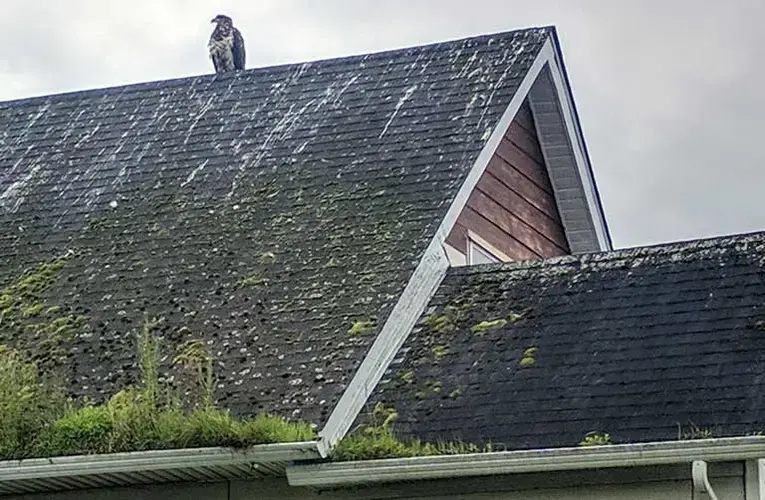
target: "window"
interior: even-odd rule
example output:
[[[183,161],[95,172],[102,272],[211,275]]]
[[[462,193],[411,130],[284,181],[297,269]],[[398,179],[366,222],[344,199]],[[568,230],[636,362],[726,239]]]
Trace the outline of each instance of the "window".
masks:
[[[500,252],[496,251],[483,240],[471,232],[469,230],[467,237],[467,265],[496,263],[509,260],[510,259],[503,256]]]

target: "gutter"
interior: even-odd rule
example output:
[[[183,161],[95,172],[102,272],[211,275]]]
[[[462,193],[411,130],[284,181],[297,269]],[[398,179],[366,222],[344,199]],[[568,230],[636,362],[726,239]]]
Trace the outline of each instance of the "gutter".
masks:
[[[587,448],[579,447],[441,456],[405,458],[303,465],[294,465],[287,468],[289,485],[309,487],[339,487],[356,485],[405,481],[524,473],[689,463],[700,460],[711,462],[718,461],[738,461],[765,457],[765,436],[751,436],[747,437],[598,446]]]
[[[51,491],[109,486],[159,483],[172,481],[237,479],[270,476],[284,476],[285,468],[289,463],[304,460],[315,460],[320,458],[317,441],[258,445],[242,450],[227,448],[204,448],[149,451],[0,461],[0,494]]]

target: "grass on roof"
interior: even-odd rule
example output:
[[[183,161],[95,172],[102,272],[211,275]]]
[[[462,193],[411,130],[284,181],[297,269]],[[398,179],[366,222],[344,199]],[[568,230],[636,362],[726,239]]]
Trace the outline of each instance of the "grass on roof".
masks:
[[[393,430],[393,424],[398,418],[397,412],[393,409],[378,403],[371,412],[370,423],[359,428],[342,439],[334,450],[331,457],[332,461],[346,461],[417,457],[418,456],[450,455],[474,453],[486,453],[494,451],[491,443],[479,445],[457,441],[427,442],[416,439],[403,439],[398,437]]]
[[[139,357],[142,379],[138,386],[124,389],[102,404],[81,404],[65,397],[62,390],[41,375],[36,364],[19,351],[0,345],[0,460],[69,455],[218,446],[240,448],[258,444],[308,441],[316,439],[315,427],[308,423],[288,421],[277,416],[262,414],[252,418],[240,419],[213,405],[211,395],[211,358],[205,354],[200,342],[188,342],[176,360],[196,370],[204,404],[190,412],[182,410],[178,393],[160,385],[158,373],[159,346],[151,331],[155,323],[146,322],[139,335]]]

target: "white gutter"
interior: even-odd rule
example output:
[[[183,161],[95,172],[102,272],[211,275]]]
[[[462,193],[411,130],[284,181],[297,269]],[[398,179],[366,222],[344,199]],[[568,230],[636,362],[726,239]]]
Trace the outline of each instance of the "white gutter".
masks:
[[[69,488],[91,487],[103,481],[108,485],[163,482],[180,478],[206,478],[225,479],[240,478],[244,476],[261,477],[265,475],[282,475],[287,462],[320,459],[317,441],[258,445],[242,450],[227,448],[207,448],[149,451],[94,455],[85,455],[0,461],[0,493],[19,490],[46,491],[61,489],[62,484]]]
[[[736,461],[765,457],[765,437],[761,436],[600,446],[516,451],[458,455],[329,463],[310,465],[295,465],[287,468],[288,481],[291,486],[334,487],[376,483],[522,473],[689,463],[697,460],[712,461]]]

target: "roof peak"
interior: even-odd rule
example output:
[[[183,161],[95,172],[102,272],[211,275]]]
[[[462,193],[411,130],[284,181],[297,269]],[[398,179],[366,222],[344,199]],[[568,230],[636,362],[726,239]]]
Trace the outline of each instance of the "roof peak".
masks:
[[[555,33],[556,29],[553,24],[543,26],[533,26],[497,32],[446,39],[414,45],[410,45],[368,52],[359,52],[345,55],[262,66],[254,66],[238,73],[227,73],[221,74],[207,73],[167,79],[154,80],[117,85],[76,90],[50,94],[45,94],[8,100],[0,101],[0,108],[28,104],[37,101],[42,102],[49,99],[61,99],[77,97],[88,95],[97,96],[136,90],[141,90],[148,87],[171,87],[208,81],[242,77],[244,75],[267,71],[286,70],[303,66],[319,64],[330,64],[335,62],[383,58],[413,50],[433,49],[443,45],[449,45],[474,41],[478,42],[497,37],[502,37],[532,31]]]

